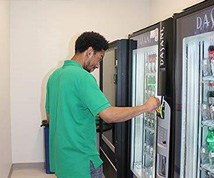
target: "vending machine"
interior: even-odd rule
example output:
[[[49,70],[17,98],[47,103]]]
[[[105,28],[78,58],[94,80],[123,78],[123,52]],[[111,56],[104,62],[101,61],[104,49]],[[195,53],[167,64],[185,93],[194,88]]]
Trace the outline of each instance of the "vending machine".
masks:
[[[132,119],[131,124],[131,135],[130,139],[131,141],[130,148],[131,152],[130,167],[134,177],[141,178],[173,178],[173,155],[174,135],[173,104],[173,68],[174,64],[173,51],[173,19],[169,18],[159,23],[134,33],[129,36],[129,39],[134,41],[136,45],[135,49],[130,49],[130,64],[131,68],[130,75],[131,73],[130,82],[132,87],[130,91],[130,106],[136,106],[144,104],[149,97],[152,96],[158,97],[161,101],[161,105],[157,113],[155,112],[148,112],[140,115]]]
[[[175,152],[174,177],[187,178],[210,178],[214,177],[214,0],[208,0],[186,9],[182,13],[174,15],[174,38],[176,42],[175,49],[175,127],[176,133],[175,137],[176,143]]]
[[[132,48],[132,42],[126,39],[122,39],[110,43],[109,48],[106,52],[103,60],[100,65],[100,87],[104,94],[110,102],[112,106],[123,107],[127,107],[128,105],[129,79],[128,81],[129,63],[129,51],[128,49]],[[108,124],[101,120],[100,129],[100,155],[103,162],[103,171],[106,178],[129,178],[128,170],[127,165],[128,155],[128,122],[114,123]]]

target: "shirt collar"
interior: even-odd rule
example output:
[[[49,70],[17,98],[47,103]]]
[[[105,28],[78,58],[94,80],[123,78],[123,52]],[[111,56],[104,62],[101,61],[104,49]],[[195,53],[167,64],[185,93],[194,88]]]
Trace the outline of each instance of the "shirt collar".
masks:
[[[70,65],[79,67],[83,68],[81,64],[78,62],[74,60],[65,60],[64,63],[63,67],[64,66],[70,66]]]

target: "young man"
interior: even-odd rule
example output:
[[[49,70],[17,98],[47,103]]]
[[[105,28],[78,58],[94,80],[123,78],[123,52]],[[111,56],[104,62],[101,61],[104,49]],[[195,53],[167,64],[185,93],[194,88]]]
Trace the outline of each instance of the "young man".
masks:
[[[104,37],[97,33],[93,32],[85,32],[76,40],[75,49],[75,54],[71,60],[66,60],[61,68],[55,70],[49,78],[47,86],[46,105],[47,118],[48,118],[50,125],[50,167],[51,171],[55,172],[56,176],[60,178],[102,178],[102,161],[99,156],[96,145],[96,131],[95,116],[98,114],[104,121],[109,123],[114,122],[122,122],[130,119],[145,112],[157,110],[160,101],[154,97],[150,97],[144,105],[135,107],[114,107],[110,106],[109,102],[100,90],[94,77],[90,73],[99,67],[99,62],[103,59],[105,52],[108,48],[108,43]]]

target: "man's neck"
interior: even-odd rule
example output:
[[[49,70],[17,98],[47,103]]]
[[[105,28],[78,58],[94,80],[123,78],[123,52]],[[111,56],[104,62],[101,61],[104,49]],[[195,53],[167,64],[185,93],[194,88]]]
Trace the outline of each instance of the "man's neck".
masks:
[[[73,60],[79,63],[83,66],[84,64],[83,56],[80,54],[76,54],[70,59]]]

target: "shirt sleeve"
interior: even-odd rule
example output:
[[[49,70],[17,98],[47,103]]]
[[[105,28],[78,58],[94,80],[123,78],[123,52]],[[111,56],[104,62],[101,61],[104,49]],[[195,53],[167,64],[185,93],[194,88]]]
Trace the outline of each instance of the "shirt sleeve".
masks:
[[[46,91],[46,106],[45,104],[46,113],[49,114],[49,105],[50,107],[49,102],[49,79],[47,84]]]
[[[88,108],[93,115],[94,117],[98,114],[103,110],[109,107],[110,107],[110,103],[99,88],[97,84],[96,79],[90,74],[91,75],[86,75],[86,76],[82,78],[80,87],[79,92],[80,98],[83,104],[84,105]]]

